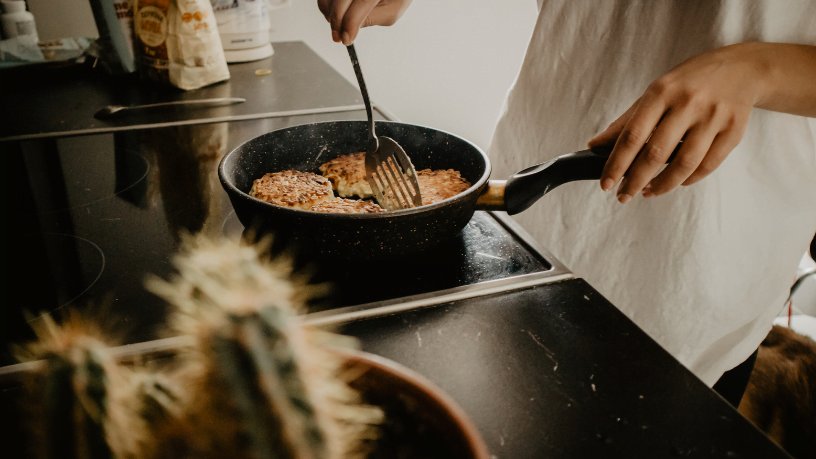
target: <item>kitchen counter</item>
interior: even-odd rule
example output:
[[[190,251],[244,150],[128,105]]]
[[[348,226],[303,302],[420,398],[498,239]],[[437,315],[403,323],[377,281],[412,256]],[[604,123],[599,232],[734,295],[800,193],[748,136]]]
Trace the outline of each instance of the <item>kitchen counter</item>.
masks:
[[[360,338],[363,350],[390,358],[428,377],[453,397],[476,423],[492,454],[498,458],[663,458],[686,457],[727,458],[779,458],[788,457],[735,410],[674,359],[583,280],[572,279],[516,291],[344,322],[340,332]]]
[[[399,288],[374,290],[361,296],[338,288],[331,300],[304,318],[310,324],[339,326],[343,332],[360,338],[363,348],[415,369],[443,388],[467,411],[496,458],[655,457],[789,457],[667,353],[591,287],[573,275],[504,214],[479,212],[458,237],[410,260],[417,266],[433,266],[428,272],[403,277]],[[73,307],[87,310],[92,302],[114,317],[123,347],[116,349],[121,355],[176,351],[188,342],[163,330],[167,306],[143,287],[142,281],[148,273],[167,278],[172,271],[171,261],[183,232],[240,238],[244,233],[214,172],[218,161],[228,150],[260,134],[291,125],[338,119],[363,119],[355,88],[301,44],[275,44],[276,81],[291,86],[271,87],[253,74],[240,86],[238,75],[267,64],[254,63],[231,66],[233,95],[260,103],[239,108],[257,110],[241,120],[205,110],[193,119],[145,119],[133,125],[87,127],[97,102],[84,104],[70,87],[61,88],[51,103],[76,104],[77,120],[69,130],[55,130],[59,116],[37,123],[32,119],[41,108],[33,107],[27,118],[4,131],[3,154],[14,173],[1,184],[5,202],[5,259],[14,271],[3,280],[9,306],[0,309],[1,365],[9,364],[8,343],[31,336],[22,310],[58,312]],[[20,387],[15,378],[26,366],[0,367],[0,442],[11,452],[19,438],[19,421],[10,416]],[[345,272],[318,270],[321,280],[343,284]],[[95,84],[77,81],[78,92],[89,91]]]
[[[187,91],[140,81],[136,74],[114,77],[88,72],[53,77],[41,76],[27,83],[21,82],[15,85],[15,90],[3,92],[4,110],[0,111],[0,140],[16,140],[121,131],[138,127],[164,127],[171,125],[199,124],[203,121],[217,122],[292,116],[360,110],[364,108],[360,93],[302,42],[283,42],[274,44],[275,55],[259,61],[230,65],[230,80],[195,90]],[[98,110],[108,105],[137,105],[184,100],[216,98],[221,97],[244,97],[246,102],[234,105],[212,108],[190,109],[147,114],[134,114],[110,120],[99,120],[93,117]],[[271,70],[269,75],[256,76],[255,70]]]

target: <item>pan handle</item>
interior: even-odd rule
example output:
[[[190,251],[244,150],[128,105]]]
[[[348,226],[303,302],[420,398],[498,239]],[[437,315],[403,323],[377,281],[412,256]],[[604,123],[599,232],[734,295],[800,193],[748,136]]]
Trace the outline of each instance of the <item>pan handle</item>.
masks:
[[[550,161],[527,168],[515,174],[508,179],[505,186],[504,197],[507,214],[514,215],[527,209],[539,199],[555,188],[566,183],[582,180],[599,180],[609,156],[612,151],[613,145],[609,145],[581,151],[560,156]],[[682,140],[669,157],[667,163],[672,162],[682,145]]]

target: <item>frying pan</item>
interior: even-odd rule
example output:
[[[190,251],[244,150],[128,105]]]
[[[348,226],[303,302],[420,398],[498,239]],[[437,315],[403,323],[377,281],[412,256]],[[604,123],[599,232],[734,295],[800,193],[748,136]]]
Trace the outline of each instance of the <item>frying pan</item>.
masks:
[[[240,221],[245,227],[264,232],[269,231],[306,251],[343,258],[370,258],[397,256],[427,249],[458,234],[468,224],[475,210],[503,210],[512,215],[527,209],[537,200],[555,187],[571,181],[599,179],[611,149],[595,152],[587,150],[562,156],[551,161],[528,168],[515,174],[506,181],[489,181],[491,166],[487,155],[474,144],[455,135],[431,128],[401,123],[377,121],[378,134],[390,137],[400,144],[411,159],[417,171],[425,169],[457,169],[472,185],[468,190],[444,201],[415,208],[380,213],[360,214],[336,214],[299,210],[275,205],[252,198],[248,194],[254,181],[267,173],[290,170],[319,173],[319,165],[342,155],[364,151],[367,139],[366,121],[335,121],[296,126],[274,131],[254,138],[238,146],[223,158],[218,169],[220,180]]]

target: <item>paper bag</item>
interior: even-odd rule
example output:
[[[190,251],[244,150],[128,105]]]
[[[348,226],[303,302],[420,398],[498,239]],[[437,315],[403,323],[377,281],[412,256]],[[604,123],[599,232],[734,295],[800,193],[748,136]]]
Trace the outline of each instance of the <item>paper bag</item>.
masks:
[[[187,90],[194,89],[228,79],[229,74],[211,5],[209,0],[135,0],[134,23],[135,35],[139,44],[141,74],[149,80],[168,82],[177,87]]]

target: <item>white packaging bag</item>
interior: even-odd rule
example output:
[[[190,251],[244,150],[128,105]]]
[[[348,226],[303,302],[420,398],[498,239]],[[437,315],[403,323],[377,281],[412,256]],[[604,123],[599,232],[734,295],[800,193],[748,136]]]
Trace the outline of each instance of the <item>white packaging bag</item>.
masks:
[[[141,61],[143,73],[150,79],[169,82],[175,86],[185,90],[195,89],[228,79],[230,77],[211,5],[209,0],[136,0],[134,19],[135,34],[140,42]]]
[[[194,89],[228,79],[230,77],[215,19],[209,0],[174,0],[170,7],[170,20],[167,40],[170,83],[184,90]]]

